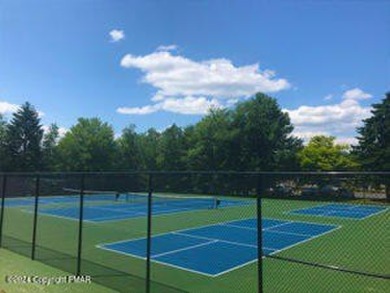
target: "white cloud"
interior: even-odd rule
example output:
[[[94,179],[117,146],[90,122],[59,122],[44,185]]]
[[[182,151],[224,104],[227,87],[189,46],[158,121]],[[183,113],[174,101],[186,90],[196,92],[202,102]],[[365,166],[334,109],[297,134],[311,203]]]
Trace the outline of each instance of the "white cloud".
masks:
[[[0,114],[3,115],[11,114],[19,110],[20,106],[21,105],[14,104],[4,101],[0,101]],[[45,115],[45,113],[41,111],[37,111],[39,119]]]
[[[59,127],[58,131],[59,133],[59,138],[61,138],[65,136],[65,134],[70,130],[68,129],[63,127]]]
[[[118,42],[123,39],[125,38],[125,34],[123,30],[114,29],[109,32],[109,34],[111,38],[111,42]]]
[[[223,107],[217,99],[208,99],[204,97],[195,97],[190,96],[182,98],[167,98],[153,105],[149,105],[141,107],[122,107],[117,109],[117,113],[126,114],[143,115],[153,113],[159,111],[164,111],[183,114],[192,115],[203,115],[207,113],[210,109]]]
[[[338,144],[357,145],[358,144],[358,140],[354,137],[337,137],[335,142]]]
[[[153,113],[159,110],[158,109],[155,105],[146,105],[148,106],[138,107],[121,107],[117,108],[117,112],[121,114],[128,114],[143,115]]]
[[[65,136],[65,134],[70,130],[64,127],[59,127],[58,129],[59,139]],[[43,125],[42,128],[44,132],[44,134],[48,133],[49,129],[50,131],[50,126],[48,125]]]
[[[10,114],[15,112],[19,109],[19,105],[6,102],[7,101],[0,101],[0,114],[4,115],[5,114]]]
[[[372,98],[372,95],[368,93],[367,93],[362,90],[358,88],[353,88],[355,89],[352,89],[345,91],[342,97],[343,99],[348,100],[361,100],[368,99]]]
[[[211,104],[220,107],[224,104],[223,100],[238,100],[253,95],[258,92],[263,92],[267,93],[280,91],[290,88],[290,84],[286,79],[276,78],[276,73],[271,70],[260,70],[259,65],[255,64],[240,67],[233,65],[231,61],[225,58],[196,61],[180,56],[173,55],[167,51],[158,51],[144,56],[135,56],[128,54],[123,57],[120,63],[122,67],[140,69],[144,74],[142,81],[154,87],[157,91],[152,99],[156,104],[135,108],[119,108],[118,112],[124,114],[146,114],[158,111],[168,111],[185,114],[205,113],[205,107]],[[190,109],[194,105],[199,106],[198,110]]]
[[[328,101],[333,99],[333,95],[331,94],[327,95],[324,97],[325,102],[326,101]]]
[[[172,51],[176,51],[178,48],[178,46],[174,44],[170,44],[172,45],[161,45],[155,50],[158,51],[166,51],[164,52]]]
[[[341,102],[330,105],[310,106],[301,106],[296,109],[285,109],[295,127],[294,134],[302,138],[306,141],[310,139],[312,136],[320,134],[329,135],[333,135],[337,137],[341,137],[343,141],[354,142],[357,141],[353,138],[356,134],[354,130],[361,125],[363,119],[368,118],[371,114],[371,108],[362,106],[359,101],[363,96],[366,98],[371,95],[362,91],[359,89],[351,89],[353,90],[348,90],[343,93]]]

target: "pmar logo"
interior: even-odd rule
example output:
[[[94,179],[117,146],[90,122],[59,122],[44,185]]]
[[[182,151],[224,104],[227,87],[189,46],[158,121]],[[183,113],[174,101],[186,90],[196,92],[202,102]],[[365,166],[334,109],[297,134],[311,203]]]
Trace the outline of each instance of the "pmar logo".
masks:
[[[74,275],[70,275],[72,276],[68,276],[68,283],[91,283],[91,276],[87,276],[79,275],[81,276]],[[0,293],[2,293],[1,291]]]

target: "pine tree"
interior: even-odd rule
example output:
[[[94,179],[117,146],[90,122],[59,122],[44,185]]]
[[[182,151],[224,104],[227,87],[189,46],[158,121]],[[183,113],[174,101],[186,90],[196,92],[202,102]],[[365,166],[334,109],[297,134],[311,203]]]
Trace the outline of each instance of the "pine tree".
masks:
[[[43,135],[43,131],[38,113],[30,103],[26,102],[15,112],[7,128],[7,136],[6,149],[9,156],[10,162],[9,170],[14,171],[36,171],[41,169],[42,159],[41,143]]]
[[[371,117],[363,121],[364,125],[357,130],[359,135],[357,138],[359,143],[355,148],[354,151],[358,158],[364,170],[377,171],[390,171],[390,92],[388,92],[381,103],[373,104],[372,115]],[[390,182],[385,182],[386,188],[386,196],[388,201],[390,201]]]

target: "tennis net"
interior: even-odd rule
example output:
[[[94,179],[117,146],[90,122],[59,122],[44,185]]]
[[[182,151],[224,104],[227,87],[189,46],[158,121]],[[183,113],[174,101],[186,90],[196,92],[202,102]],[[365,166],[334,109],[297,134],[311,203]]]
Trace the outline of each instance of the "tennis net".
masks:
[[[159,207],[170,206],[184,209],[187,208],[193,208],[216,209],[220,203],[220,200],[215,196],[191,196],[183,195],[161,194],[153,194],[152,197],[153,207]],[[133,204],[146,205],[148,201],[148,194],[144,193],[111,191],[91,190],[83,190],[85,201],[119,201]],[[79,195],[81,191],[80,189],[64,188],[63,190],[70,195]]]
[[[214,209],[218,207],[220,200],[215,196],[191,196],[183,195],[161,194],[153,194],[152,199],[153,206],[170,206],[182,208],[201,208]],[[138,203],[142,204],[142,203],[146,204],[148,200],[148,194],[144,193],[127,193],[127,201],[137,204]]]
[[[84,198],[87,201],[110,201],[127,200],[127,197],[120,193],[116,191],[108,191],[88,190],[83,190]],[[67,188],[63,188],[63,191],[68,195],[72,195],[77,196],[81,193],[80,189]]]

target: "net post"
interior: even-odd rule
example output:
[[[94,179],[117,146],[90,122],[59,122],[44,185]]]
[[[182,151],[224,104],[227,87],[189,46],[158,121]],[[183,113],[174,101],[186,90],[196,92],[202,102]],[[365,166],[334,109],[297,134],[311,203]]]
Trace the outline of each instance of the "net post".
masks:
[[[32,243],[31,258],[33,260],[35,260],[36,242],[37,227],[38,213],[38,208],[40,188],[40,176],[39,173],[36,177],[35,192],[34,213],[33,226]]]
[[[80,187],[80,191],[79,214],[79,221],[78,242],[78,246],[77,261],[77,265],[76,274],[78,277],[81,273],[81,267],[82,247],[82,240],[83,232],[82,234],[83,226],[83,215],[84,197],[84,193],[85,185],[84,187],[85,181],[85,174],[82,174],[81,177]]]
[[[3,175],[2,185],[1,202],[0,222],[0,247],[2,247],[2,242],[3,228],[4,216],[5,198],[6,189],[7,175]]]
[[[152,194],[153,190],[152,183],[153,177],[152,179],[152,174],[149,174],[148,179],[148,195],[147,222],[147,237],[146,258],[146,288],[145,292],[150,293],[151,289],[150,287],[151,269],[151,248],[152,226]]]
[[[265,181],[265,175],[260,173],[257,177],[257,194],[256,198],[257,214],[257,242],[258,264],[258,293],[262,293],[263,291],[263,270],[262,249],[263,243],[262,239],[263,235],[262,228],[262,193],[263,193],[265,189],[264,185]]]

